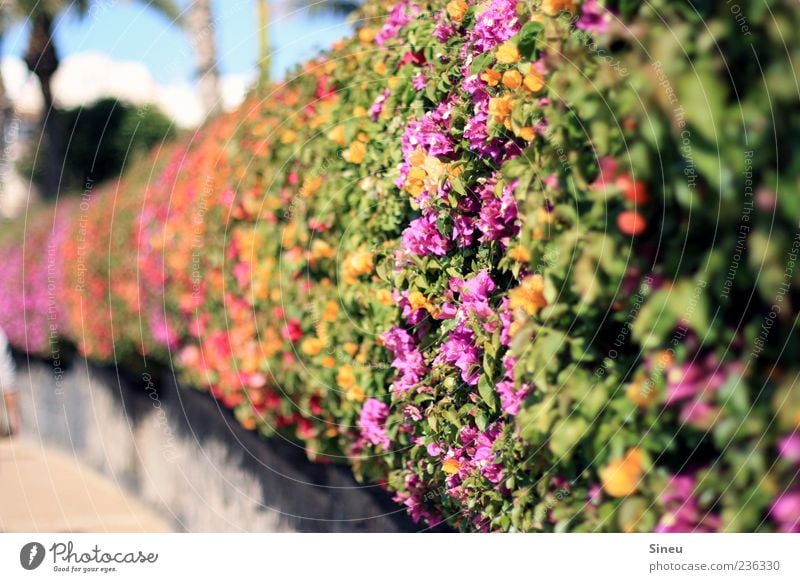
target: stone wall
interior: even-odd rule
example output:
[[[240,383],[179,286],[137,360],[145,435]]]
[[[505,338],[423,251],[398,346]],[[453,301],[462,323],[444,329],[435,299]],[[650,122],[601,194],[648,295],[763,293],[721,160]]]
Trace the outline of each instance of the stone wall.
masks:
[[[78,358],[60,376],[48,362],[18,357],[20,399],[23,417],[23,438],[60,447],[106,475],[174,523],[177,530],[195,532],[307,531],[318,532],[391,532],[416,530],[404,512],[381,488],[357,484],[345,466],[310,463],[301,448],[278,437],[267,441],[244,429],[212,397],[198,391],[179,387],[170,373],[162,370],[133,375],[113,367],[101,368]]]

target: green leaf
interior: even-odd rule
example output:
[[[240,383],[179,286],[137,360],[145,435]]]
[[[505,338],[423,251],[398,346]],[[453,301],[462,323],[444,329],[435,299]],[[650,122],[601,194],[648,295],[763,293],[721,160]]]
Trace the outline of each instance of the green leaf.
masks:
[[[484,374],[479,378],[478,386],[478,390],[481,397],[485,404],[493,411],[496,409],[496,393],[493,385]]]
[[[543,24],[538,22],[531,21],[524,25],[519,35],[518,45],[518,49],[521,55],[527,60],[535,60],[536,46],[540,32],[543,30]]]

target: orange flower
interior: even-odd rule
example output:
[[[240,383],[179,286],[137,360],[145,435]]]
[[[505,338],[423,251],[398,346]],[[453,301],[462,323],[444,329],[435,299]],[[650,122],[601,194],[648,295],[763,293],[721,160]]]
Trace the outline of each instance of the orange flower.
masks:
[[[283,144],[291,144],[295,142],[297,138],[297,133],[291,130],[286,130],[281,134],[280,141]]]
[[[443,472],[450,474],[454,474],[458,473],[460,466],[459,461],[453,458],[449,458],[444,461],[442,465]]]
[[[626,396],[640,408],[646,408],[655,401],[657,395],[654,385],[650,382],[646,382],[644,378],[637,378],[629,384],[626,390]]]
[[[634,448],[628,451],[623,458],[612,461],[599,472],[603,488],[608,494],[614,497],[624,497],[630,495],[635,492],[638,487],[638,483],[642,476],[643,472],[641,450]]]
[[[535,129],[531,126],[525,126],[520,129],[517,135],[522,139],[529,142],[535,138]]]
[[[489,105],[489,112],[497,123],[505,124],[511,114],[513,104],[513,100],[509,94],[501,97],[490,98]]]
[[[645,218],[637,212],[628,210],[621,212],[617,219],[617,224],[620,232],[626,235],[633,236],[639,235],[645,231],[647,227],[647,223]]]
[[[468,9],[467,3],[463,0],[451,0],[446,6],[447,13],[454,22],[461,22],[465,14]]]
[[[322,320],[326,322],[331,323],[335,322],[338,314],[339,307],[337,302],[333,300],[327,300],[322,316]]]
[[[509,292],[510,304],[510,308],[515,309],[520,308],[528,314],[532,316],[537,314],[539,310],[547,306],[547,302],[544,296],[544,280],[541,274],[535,274],[527,277],[521,282],[520,286],[514,289]]]
[[[520,58],[520,54],[516,44],[508,41],[499,46],[496,55],[497,61],[502,64],[513,64],[519,62]]]
[[[337,374],[337,383],[340,388],[347,390],[355,385],[356,381],[355,375],[353,369],[350,365],[343,365],[339,370]]]
[[[348,162],[355,164],[361,164],[366,154],[367,149],[366,144],[361,141],[356,141],[351,143],[347,150],[343,151],[342,157]]]
[[[367,251],[362,248],[351,255],[344,261],[343,268],[344,281],[349,284],[353,284],[357,282],[359,276],[367,274],[371,272],[373,268],[373,253]]]
[[[386,306],[390,306],[394,304],[394,300],[391,292],[387,289],[380,289],[377,293],[376,298],[378,302]]]
[[[529,72],[524,78],[523,83],[526,88],[533,93],[537,92],[543,88],[545,83],[544,77],[536,68],[532,66]]]
[[[352,342],[346,342],[343,346],[344,351],[350,356],[354,356],[358,349],[358,345],[356,343]]]
[[[349,388],[345,392],[345,396],[347,400],[359,402],[363,402],[365,399],[365,392],[361,387],[355,384]]]
[[[310,356],[314,356],[319,354],[325,346],[325,344],[321,339],[312,337],[310,338],[305,338],[302,342],[300,346],[301,351],[305,354]]]
[[[512,89],[516,89],[520,87],[523,79],[521,74],[518,70],[514,69],[505,72],[502,77],[502,81],[505,87]]]
[[[386,74],[387,70],[387,67],[385,63],[386,62],[380,61],[373,66],[373,71],[377,74],[382,76]]]
[[[490,86],[494,87],[500,82],[501,78],[501,74],[493,69],[489,68],[479,77]]]
[[[555,16],[564,10],[574,14],[576,1],[574,0],[543,0],[541,7],[543,12],[549,16]]]
[[[327,137],[332,141],[338,145],[342,147],[345,145],[345,130],[343,125],[338,125],[328,132]]]
[[[299,193],[302,197],[307,198],[311,196],[317,192],[321,186],[323,182],[322,176],[318,175],[317,176],[309,177],[305,179],[303,184],[299,191]]]
[[[525,263],[529,262],[531,258],[529,251],[521,245],[518,245],[509,250],[508,254],[510,258],[518,262]]]

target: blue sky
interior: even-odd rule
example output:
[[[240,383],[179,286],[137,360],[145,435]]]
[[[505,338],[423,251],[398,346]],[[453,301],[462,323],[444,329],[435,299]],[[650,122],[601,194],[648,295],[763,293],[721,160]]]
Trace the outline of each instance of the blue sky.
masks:
[[[115,60],[143,62],[158,82],[163,83],[192,80],[194,67],[193,53],[187,36],[167,20],[147,7],[145,2],[118,0],[98,0],[83,19],[68,11],[57,22],[56,45],[62,58],[74,54],[88,51],[105,53]],[[326,15],[309,16],[306,12],[291,13],[285,9],[274,10],[270,33],[273,50],[273,75],[280,76],[288,68],[347,34],[348,28],[341,17]],[[255,0],[213,0],[213,9],[217,25],[216,36],[222,75],[254,72],[258,51],[258,36]],[[28,36],[26,27],[20,24],[13,28],[3,41],[2,55],[22,56]],[[178,0],[179,4],[186,6],[187,0]]]

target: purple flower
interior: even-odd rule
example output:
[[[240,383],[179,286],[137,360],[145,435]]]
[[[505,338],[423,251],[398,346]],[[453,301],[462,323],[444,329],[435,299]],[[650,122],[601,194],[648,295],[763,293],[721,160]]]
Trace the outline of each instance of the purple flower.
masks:
[[[402,235],[402,244],[405,249],[419,256],[426,256],[430,255],[443,256],[448,252],[449,244],[439,231],[436,222],[436,216],[432,213],[419,217],[411,222]]]
[[[483,53],[508,40],[520,30],[520,24],[516,12],[517,0],[492,0],[488,7],[477,17],[475,26],[469,34],[469,38],[472,42],[476,54]]]
[[[665,513],[654,530],[658,533],[715,532],[721,524],[719,516],[702,510],[694,494],[695,486],[695,478],[688,475],[674,475],[659,498],[665,509]]]
[[[401,393],[406,392],[418,384],[428,371],[422,355],[409,333],[400,327],[395,327],[381,335],[387,349],[393,352],[395,358],[392,362],[391,366],[400,373],[393,383],[393,391]]]
[[[485,268],[470,279],[465,280],[461,289],[462,308],[465,313],[477,316],[482,319],[487,319],[494,314],[488,303],[488,298],[495,288],[495,284]]]
[[[494,183],[488,182],[479,194],[483,203],[476,225],[483,234],[480,241],[499,241],[506,248],[510,238],[517,235],[521,229],[517,221],[517,204],[513,193],[516,185],[516,181],[504,187],[500,197],[496,197],[494,193]]]
[[[435,360],[435,364],[447,363],[453,365],[461,371],[461,379],[469,385],[477,385],[480,376],[479,351],[475,344],[475,334],[463,324],[459,324],[450,335],[447,340],[442,346],[439,354]]]
[[[390,40],[398,36],[400,30],[404,27],[416,16],[420,14],[420,9],[418,5],[407,1],[402,1],[394,5],[381,29],[375,39],[377,45],[383,47]]]
[[[372,444],[388,450],[390,445],[390,441],[386,431],[385,425],[389,410],[387,405],[373,398],[368,398],[363,406],[358,423],[359,427],[361,428],[363,437]]]
[[[424,90],[426,87],[426,77],[424,73],[420,72],[412,78],[412,86],[415,90],[420,91]]]
[[[794,432],[782,438],[778,444],[778,452],[781,457],[793,463],[800,463],[800,434]]]
[[[372,121],[377,121],[379,117],[383,110],[384,105],[386,101],[390,94],[390,90],[387,88],[377,97],[369,109],[370,117]]]
[[[769,511],[770,516],[777,522],[780,531],[786,533],[800,533],[800,490],[782,493],[773,503]]]
[[[610,18],[610,13],[603,7],[598,4],[597,0],[586,0],[581,7],[581,16],[576,23],[576,27],[590,33],[602,34],[607,32]]]
[[[523,384],[518,389],[515,385],[515,380],[514,367],[516,363],[516,358],[507,354],[504,360],[505,377],[503,381],[497,383],[496,388],[501,401],[501,406],[503,411],[511,416],[515,416],[519,413],[522,403],[530,392],[530,387]]]

